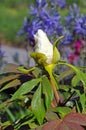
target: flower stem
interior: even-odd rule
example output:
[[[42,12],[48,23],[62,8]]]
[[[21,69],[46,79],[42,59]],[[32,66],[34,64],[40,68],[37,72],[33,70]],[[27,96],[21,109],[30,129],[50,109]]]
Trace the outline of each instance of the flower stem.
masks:
[[[57,105],[59,104],[60,100],[57,89],[59,88],[58,85],[58,84],[55,79],[53,75],[53,71],[56,65],[57,64],[50,64],[46,66],[45,67],[45,68],[48,73],[50,77],[50,81],[52,86],[55,98]]]
[[[60,99],[57,91],[56,86],[53,80],[50,78],[50,82],[51,82],[54,93],[57,105],[58,104],[59,104]]]

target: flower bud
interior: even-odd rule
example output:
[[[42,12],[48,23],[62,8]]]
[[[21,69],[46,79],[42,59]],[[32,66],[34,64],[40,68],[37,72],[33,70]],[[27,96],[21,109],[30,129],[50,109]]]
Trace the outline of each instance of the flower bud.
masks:
[[[45,55],[46,57],[46,63],[48,64],[55,63],[60,59],[60,55],[56,47],[53,47],[52,43],[50,42],[45,32],[43,32],[40,28],[34,36],[35,42],[36,43],[35,48],[35,52],[41,53]],[[57,55],[59,56],[56,56]],[[59,59],[56,59],[57,58]],[[53,62],[54,61],[56,62]]]
[[[46,58],[47,56],[47,61],[45,61],[49,64],[52,63],[53,51],[53,45],[52,45],[47,37],[46,33],[44,33],[40,28],[38,31],[34,36],[36,44],[35,48],[35,52],[39,52],[45,54]]]

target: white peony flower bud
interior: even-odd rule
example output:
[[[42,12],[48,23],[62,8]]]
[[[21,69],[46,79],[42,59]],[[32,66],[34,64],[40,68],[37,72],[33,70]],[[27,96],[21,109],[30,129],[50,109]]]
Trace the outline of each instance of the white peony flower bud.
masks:
[[[40,28],[34,36],[34,37],[36,44],[35,48],[35,52],[37,52],[45,54],[46,58],[47,56],[47,61],[45,61],[49,64],[51,64],[53,59],[53,46],[50,42],[46,34],[47,33],[44,33]]]

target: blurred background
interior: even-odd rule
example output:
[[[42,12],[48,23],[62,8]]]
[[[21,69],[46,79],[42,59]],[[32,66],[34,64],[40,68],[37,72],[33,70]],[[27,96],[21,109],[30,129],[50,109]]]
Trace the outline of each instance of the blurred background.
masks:
[[[0,41],[2,44],[6,44],[6,45],[8,44],[14,46],[23,46],[23,40],[22,42],[23,36],[21,39],[21,36],[18,40],[17,35],[23,23],[24,17],[28,16],[29,6],[34,3],[35,3],[35,0],[30,1],[32,0],[0,0]],[[77,3],[80,8],[81,12],[85,13],[86,11],[86,1],[84,0],[66,0],[67,4],[70,5],[73,3]],[[66,9],[61,11],[63,17],[64,16],[68,13],[68,12],[66,8],[64,8]]]
[[[18,34],[21,29],[23,25],[24,19],[25,17],[29,17],[27,18],[30,19],[32,18],[32,15],[28,15],[30,10],[30,6],[34,4],[35,6],[36,4],[36,0],[4,0],[0,0],[0,53],[1,57],[3,56],[5,60],[4,61],[11,63],[16,63],[22,65],[27,65],[27,61],[29,64],[28,58],[27,49],[25,48],[26,44],[25,41],[25,37],[24,35],[20,36],[18,36]],[[84,14],[86,14],[86,0],[66,0],[66,8],[62,9],[63,8],[58,9],[60,8],[57,9],[60,10],[61,17],[65,17],[69,12],[68,7],[72,5],[74,3],[76,3],[80,9],[80,12]],[[47,0],[48,4],[50,1],[51,0]],[[31,65],[34,64],[31,60]],[[54,1],[52,0],[54,4]],[[42,0],[38,0],[40,1]]]
[[[24,17],[28,15],[28,13],[29,7],[28,9],[30,2],[30,0],[0,0],[0,40],[2,44],[10,45],[14,46],[23,45],[22,39],[18,38],[20,39],[17,39],[17,35],[23,23]]]

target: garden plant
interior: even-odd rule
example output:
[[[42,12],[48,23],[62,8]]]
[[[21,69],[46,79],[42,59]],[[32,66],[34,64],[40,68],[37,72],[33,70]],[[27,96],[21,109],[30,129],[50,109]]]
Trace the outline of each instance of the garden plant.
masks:
[[[1,122],[1,128],[2,130],[6,128],[10,129],[10,127],[12,127],[11,129],[20,129],[24,126],[24,129],[51,130],[49,129],[56,130],[65,130],[69,129],[78,130],[82,130],[86,129],[82,126],[86,126],[86,99],[86,93],[85,95],[86,87],[86,74],[83,72],[84,68],[82,67],[83,68],[76,67],[64,61],[61,61],[60,56],[60,54],[56,46],[59,42],[59,40],[63,38],[63,36],[59,37],[52,45],[47,37],[46,33],[39,29],[35,35],[34,34],[35,43],[36,41],[35,51],[31,53],[31,57],[35,60],[36,64],[37,65],[31,68],[25,68],[22,66],[11,65],[4,69],[4,73],[0,75],[2,77],[0,81],[1,87],[0,91],[1,93],[1,101],[0,108],[2,112],[3,113],[0,113],[2,115]],[[67,70],[63,72],[59,73],[54,69],[63,65],[68,66]],[[7,119],[4,119],[5,114],[8,114]],[[68,83],[69,78],[70,76],[70,80]],[[17,114],[18,112],[19,110],[19,115]],[[9,95],[5,95],[5,93],[7,94]]]
[[[32,6],[31,7],[32,12],[28,12],[33,16],[32,19],[25,18],[23,26],[19,34],[25,34],[25,40],[30,42],[28,44],[33,48],[33,52],[30,53],[29,57],[33,59],[35,63],[33,67],[28,67],[12,64],[7,64],[3,67],[3,71],[0,72],[0,126],[1,130],[31,130],[86,130],[86,72],[85,74],[86,66],[75,66],[73,61],[80,57],[81,51],[85,46],[86,24],[86,17],[78,12],[76,3],[72,6],[74,7],[70,7],[70,14],[64,19],[61,20],[61,18],[58,12],[56,12],[57,7],[64,9],[66,5],[64,1],[54,5],[52,1],[46,1],[49,2],[49,7],[45,0],[41,1],[42,0],[36,0],[36,8]],[[3,57],[5,53],[0,50],[0,58],[1,62]],[[76,49],[70,53],[68,48]],[[65,60],[63,57],[66,52],[66,55],[68,60]],[[65,23],[63,27],[62,21]]]

